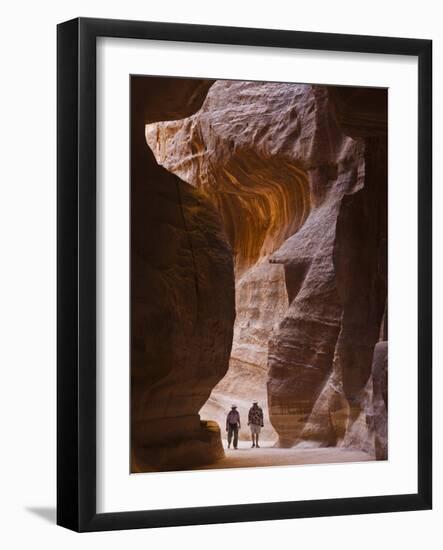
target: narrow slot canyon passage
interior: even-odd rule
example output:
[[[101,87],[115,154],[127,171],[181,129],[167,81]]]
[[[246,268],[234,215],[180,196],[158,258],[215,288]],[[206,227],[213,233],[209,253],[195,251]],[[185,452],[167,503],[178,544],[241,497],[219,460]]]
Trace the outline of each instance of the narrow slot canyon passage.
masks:
[[[355,462],[387,459],[387,123],[385,90],[344,88],[299,84],[154,78],[148,87],[140,76],[132,88],[133,104],[147,106],[156,84],[161,93],[150,102],[158,108],[155,114],[133,110],[133,131],[144,134],[138,150],[146,165],[133,158],[136,169],[132,177],[133,306],[131,427],[133,472]],[[247,413],[255,399],[264,412],[264,425],[260,434],[260,449],[252,449]],[[241,419],[238,450],[227,449],[226,416],[235,403]],[[146,226],[148,215],[153,218],[151,231]]]
[[[174,122],[153,124],[146,127],[146,140],[156,156],[158,162],[184,179],[203,194],[214,205],[220,216],[223,229],[233,255],[235,287],[235,318],[232,347],[227,373],[213,389],[207,401],[199,412],[201,420],[215,421],[220,426],[224,449],[227,449],[226,416],[234,403],[240,415],[239,448],[251,448],[251,436],[247,421],[252,401],[257,400],[264,413],[264,425],[260,435],[260,447],[274,447],[279,438],[270,420],[267,393],[268,371],[268,344],[274,329],[284,317],[289,305],[284,266],[270,261],[271,255],[300,228],[308,216],[311,208],[308,175],[304,170],[277,156],[262,158],[253,150],[248,149],[231,151],[227,162],[218,168],[206,168],[202,159],[198,160],[206,146],[195,137],[202,134],[193,126],[192,137],[179,135],[187,121]],[[171,148],[178,144],[189,144],[190,151],[182,150],[172,162]],[[200,163],[197,169],[192,165],[196,162]]]
[[[214,388],[207,402],[200,411],[201,418],[215,420],[222,429],[222,438],[226,439],[225,423],[227,414],[232,404],[236,405],[242,422],[238,440],[250,443],[251,435],[247,424],[248,414],[253,400],[257,400],[264,413],[264,425],[260,437],[262,445],[272,446],[278,438],[269,417],[267,394],[268,366],[268,344],[273,330],[284,317],[289,304],[285,280],[284,266],[270,263],[270,256],[287,238],[294,234],[307,217],[310,208],[307,176],[304,172],[280,159],[261,160],[249,154],[242,155],[241,160],[233,159],[229,170],[223,169],[224,180],[217,178],[220,191],[214,199],[233,252],[234,262],[236,315],[231,353],[228,372]]]

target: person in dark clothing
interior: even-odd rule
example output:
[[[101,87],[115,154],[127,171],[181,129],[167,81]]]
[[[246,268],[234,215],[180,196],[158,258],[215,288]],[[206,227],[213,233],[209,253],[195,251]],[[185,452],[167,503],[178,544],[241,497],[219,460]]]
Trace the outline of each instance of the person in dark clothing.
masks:
[[[248,416],[248,425],[250,426],[252,441],[252,448],[256,447],[259,448],[259,436],[261,429],[264,425],[264,421],[263,412],[257,401],[254,401],[252,406],[249,411]]]
[[[228,433],[228,448],[230,448],[231,442],[233,437],[233,443],[234,449],[237,449],[238,443],[238,432],[241,427],[240,416],[238,411],[236,405],[232,405],[231,410],[228,414],[226,420],[226,430]]]

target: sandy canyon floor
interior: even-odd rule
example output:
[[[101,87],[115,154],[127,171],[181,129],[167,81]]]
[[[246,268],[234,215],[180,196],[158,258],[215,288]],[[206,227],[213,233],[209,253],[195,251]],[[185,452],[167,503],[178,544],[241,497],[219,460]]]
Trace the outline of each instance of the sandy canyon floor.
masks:
[[[227,449],[227,443],[224,439],[223,444],[226,456],[213,464],[201,467],[197,469],[218,469],[251,467],[298,465],[328,463],[361,462],[371,461],[375,458],[369,454],[362,451],[346,448],[339,448],[331,447],[310,449],[296,448],[283,449],[273,447],[272,443],[264,441],[260,444],[260,448],[251,448],[251,442],[239,441],[238,449]]]

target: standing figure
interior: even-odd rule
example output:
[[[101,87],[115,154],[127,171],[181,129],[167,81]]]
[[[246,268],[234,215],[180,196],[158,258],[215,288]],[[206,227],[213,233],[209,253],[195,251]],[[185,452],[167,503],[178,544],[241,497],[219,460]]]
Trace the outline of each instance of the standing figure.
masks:
[[[248,418],[248,424],[250,427],[252,439],[252,448],[256,447],[259,448],[259,436],[261,428],[264,426],[263,415],[263,411],[258,405],[258,401],[253,401],[253,404],[249,411]]]
[[[240,416],[236,405],[232,405],[231,410],[228,414],[226,420],[226,430],[228,433],[228,448],[230,448],[232,438],[233,436],[233,443],[234,449],[237,449],[238,443],[238,432],[241,426],[240,421]]]

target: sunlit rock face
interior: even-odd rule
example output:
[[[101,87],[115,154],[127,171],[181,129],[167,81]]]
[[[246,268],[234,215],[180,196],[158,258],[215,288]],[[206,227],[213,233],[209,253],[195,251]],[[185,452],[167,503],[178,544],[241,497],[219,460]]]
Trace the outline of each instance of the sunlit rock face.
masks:
[[[145,140],[144,128],[155,116],[161,119],[188,115],[199,108],[211,84],[207,81],[183,81],[183,86],[167,79],[150,80],[146,88],[146,79],[136,79],[132,81],[131,166],[131,430],[132,455],[131,471],[135,472],[193,467],[211,462],[224,455],[218,426],[213,422],[202,422],[198,414],[213,388],[227,371],[231,348],[235,313],[232,250],[224,235],[219,214],[207,197],[175,175],[158,165]]]
[[[212,87],[201,110],[195,115],[184,120],[148,125],[146,129],[146,139],[160,164],[204,192],[217,208],[222,218],[226,234],[233,248],[237,278],[261,259],[266,258],[302,225],[310,210],[310,195],[306,172],[299,161],[312,144],[301,140],[299,154],[294,156],[292,149],[294,133],[301,133],[294,110],[294,100],[303,102],[304,88],[281,85],[218,81]]]
[[[347,89],[342,96],[339,88],[275,83],[217,81],[211,88],[200,110],[186,119],[147,125],[146,140],[161,165],[200,191],[219,214],[234,257],[236,296],[236,317],[230,367],[225,377],[216,385],[199,415],[216,420],[224,427],[225,415],[234,399],[239,407],[246,437],[246,413],[252,399],[259,399],[269,420],[263,436],[281,446],[358,446],[375,455],[375,432],[371,424],[373,405],[372,355],[379,338],[386,307],[386,122],[382,98],[373,101]]]

